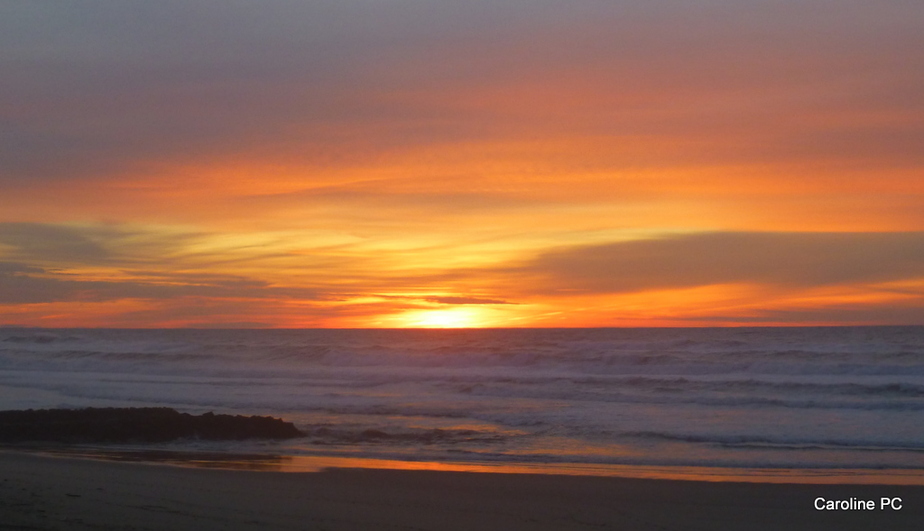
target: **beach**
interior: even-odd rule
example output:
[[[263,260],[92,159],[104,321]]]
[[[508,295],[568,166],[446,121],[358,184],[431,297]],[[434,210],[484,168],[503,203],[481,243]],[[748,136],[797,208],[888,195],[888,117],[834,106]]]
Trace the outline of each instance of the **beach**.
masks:
[[[636,530],[720,530],[919,529],[924,512],[924,486],[774,484],[640,479],[608,477],[357,469],[332,469],[311,473],[289,473],[237,470],[222,470],[43,456],[20,452],[1,452],[0,457],[0,529],[5,530],[329,530],[578,530],[601,529]],[[853,510],[816,510],[817,499],[846,500]],[[880,507],[881,498],[901,498],[901,509]],[[859,501],[875,501],[875,510],[855,508]]]
[[[924,530],[924,39],[924,2],[737,1],[476,1],[366,0],[0,1],[0,531],[495,531]]]
[[[6,409],[26,409],[145,408],[205,424],[189,432],[151,421],[121,421],[115,432],[108,420],[89,433],[50,419],[49,430],[17,435],[8,429],[0,460],[0,530],[434,530],[782,530],[920,529],[924,511],[924,327],[755,329],[289,330],[7,330],[0,332],[0,398]],[[296,437],[274,439],[230,432],[214,440],[206,425],[238,415],[279,418],[297,428]]]

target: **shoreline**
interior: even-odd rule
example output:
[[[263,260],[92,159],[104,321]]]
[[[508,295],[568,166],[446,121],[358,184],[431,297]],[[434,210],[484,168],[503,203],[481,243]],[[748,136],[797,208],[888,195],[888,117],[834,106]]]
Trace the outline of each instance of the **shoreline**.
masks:
[[[470,529],[541,530],[619,529],[624,530],[801,529],[919,529],[924,513],[924,486],[772,484],[614,477],[409,470],[333,468],[317,472],[279,472],[209,469],[45,456],[7,451],[0,453],[0,529],[138,530],[171,529],[179,531],[198,529],[324,529],[329,531],[371,529],[465,530]],[[813,505],[818,497],[828,500],[873,500],[902,498],[901,510],[817,510]]]
[[[924,470],[914,469],[783,468],[762,468],[572,463],[504,463],[452,461],[414,461],[365,457],[285,455],[142,448],[141,449],[69,446],[0,446],[0,453],[18,453],[59,458],[131,463],[188,468],[203,468],[234,471],[258,471],[290,474],[322,472],[329,469],[392,470],[564,476],[602,477],[688,481],[772,484],[924,486]]]
[[[0,453],[23,454],[68,459],[131,463],[188,468],[202,468],[233,471],[259,471],[289,474],[322,472],[329,469],[391,470],[563,476],[602,477],[688,481],[772,484],[924,486],[924,470],[914,469],[782,468],[746,468],[691,466],[595,464],[587,463],[514,463],[414,461],[366,457],[316,456],[214,452],[192,450],[156,449],[123,449],[71,446],[50,447],[34,446],[0,446]]]

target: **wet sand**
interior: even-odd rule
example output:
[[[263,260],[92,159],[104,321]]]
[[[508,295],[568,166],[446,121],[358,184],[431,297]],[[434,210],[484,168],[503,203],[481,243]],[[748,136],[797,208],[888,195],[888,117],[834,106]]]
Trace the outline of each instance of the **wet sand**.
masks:
[[[919,530],[924,519],[924,486],[774,484],[636,479],[606,477],[352,469],[333,469],[313,474],[199,469],[42,456],[16,452],[0,452],[0,530],[275,530],[585,530],[845,530],[860,529]],[[813,507],[817,497],[833,500],[875,500],[876,510],[818,511]],[[902,510],[879,509],[880,499],[901,497]]]

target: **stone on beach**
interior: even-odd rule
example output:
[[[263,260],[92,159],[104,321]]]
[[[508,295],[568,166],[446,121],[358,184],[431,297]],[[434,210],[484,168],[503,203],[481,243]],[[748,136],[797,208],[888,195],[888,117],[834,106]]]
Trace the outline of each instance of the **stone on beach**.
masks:
[[[272,439],[287,439],[305,435],[291,423],[269,416],[248,416],[207,413],[200,415],[192,415],[164,407],[143,408],[99,408],[24,410],[0,411],[0,442],[120,443],[127,442],[164,442],[185,438],[195,438],[207,440],[237,440],[257,438]]]

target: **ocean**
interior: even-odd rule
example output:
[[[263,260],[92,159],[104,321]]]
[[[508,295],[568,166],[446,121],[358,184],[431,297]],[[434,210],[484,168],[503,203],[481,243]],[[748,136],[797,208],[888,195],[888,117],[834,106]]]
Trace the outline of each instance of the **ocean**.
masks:
[[[180,442],[143,447],[119,447],[120,451],[202,452],[207,454],[263,456],[277,460],[322,459],[469,467],[488,469],[499,466],[609,474],[622,470],[685,471],[694,475],[744,474],[791,477],[901,477],[903,482],[924,482],[924,327],[774,327],[764,328],[586,329],[222,330],[0,329],[0,409],[168,406],[191,414],[208,412],[276,416],[293,422],[309,436],[286,441]]]

